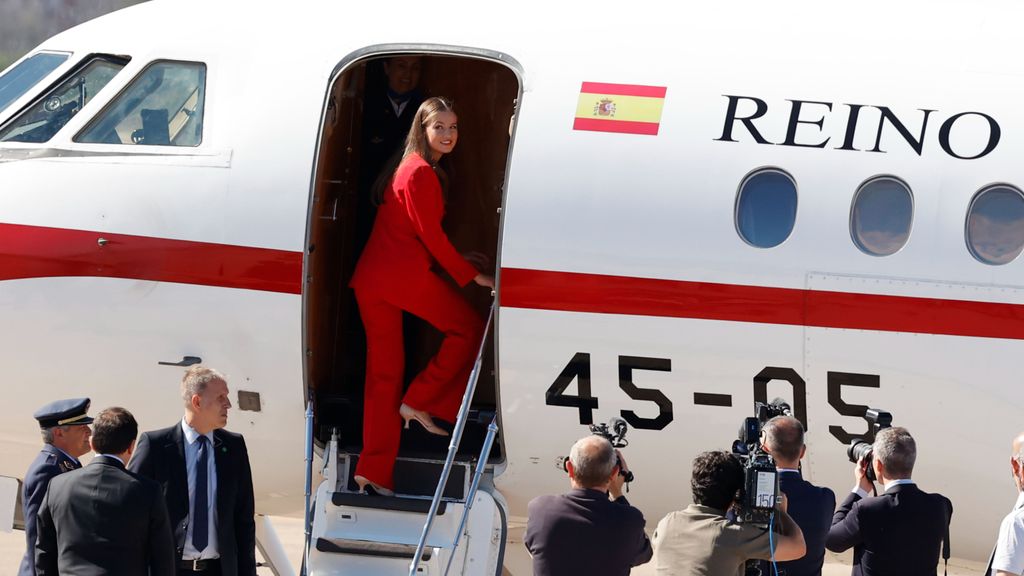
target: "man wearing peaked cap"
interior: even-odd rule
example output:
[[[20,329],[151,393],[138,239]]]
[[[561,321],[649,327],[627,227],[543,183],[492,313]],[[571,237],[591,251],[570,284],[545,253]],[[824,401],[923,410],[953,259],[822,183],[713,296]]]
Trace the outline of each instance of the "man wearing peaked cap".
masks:
[[[42,407],[33,414],[40,427],[44,446],[26,472],[23,484],[23,508],[27,547],[17,576],[32,576],[36,574],[34,556],[37,532],[37,512],[48,488],[51,479],[62,473],[81,468],[78,458],[90,452],[89,440],[91,435],[90,425],[94,419],[88,416],[90,398],[76,398],[52,402]]]

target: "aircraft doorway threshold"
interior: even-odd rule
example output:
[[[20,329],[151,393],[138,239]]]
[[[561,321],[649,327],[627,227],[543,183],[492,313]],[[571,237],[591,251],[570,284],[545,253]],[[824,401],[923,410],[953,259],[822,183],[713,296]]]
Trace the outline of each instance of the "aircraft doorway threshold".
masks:
[[[394,58],[415,58],[419,68],[418,90],[423,97],[444,96],[453,100],[459,123],[459,143],[440,164],[449,176],[443,229],[460,252],[479,251],[489,258],[491,274],[497,270],[506,174],[510,158],[514,113],[521,91],[518,68],[510,68],[508,56],[470,49],[405,46],[371,47],[350,56],[338,67],[326,95],[311,194],[305,259],[304,332],[306,393],[313,406],[313,442],[322,452],[325,479],[315,491],[306,564],[307,574],[407,574],[445,463],[450,438],[427,434],[419,425],[402,430],[400,454],[394,472],[396,498],[359,494],[353,476],[363,440],[363,395],[366,337],[349,281],[372,227],[376,211],[373,196],[374,184],[396,164],[401,144],[383,154],[376,113],[390,104],[385,98],[389,78],[384,64]],[[442,574],[451,559],[451,574],[501,574],[507,515],[505,500],[492,486],[493,472],[505,459],[500,431],[489,452],[481,489],[471,496],[473,470],[486,442],[488,424],[495,419],[501,426],[493,324],[481,348],[479,377],[469,410],[464,414],[464,431],[417,570],[419,574]],[[403,323],[406,386],[436,352],[444,336],[427,323],[406,313]],[[493,301],[488,291],[470,286],[462,292],[483,319]],[[465,529],[459,527],[463,512],[467,514]]]

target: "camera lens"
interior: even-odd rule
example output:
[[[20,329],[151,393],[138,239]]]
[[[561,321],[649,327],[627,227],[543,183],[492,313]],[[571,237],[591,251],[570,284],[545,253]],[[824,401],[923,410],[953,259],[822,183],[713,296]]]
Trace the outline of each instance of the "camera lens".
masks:
[[[850,462],[855,463],[859,462],[862,457],[870,459],[872,452],[872,444],[863,440],[857,439],[852,442],[848,448],[847,453]]]

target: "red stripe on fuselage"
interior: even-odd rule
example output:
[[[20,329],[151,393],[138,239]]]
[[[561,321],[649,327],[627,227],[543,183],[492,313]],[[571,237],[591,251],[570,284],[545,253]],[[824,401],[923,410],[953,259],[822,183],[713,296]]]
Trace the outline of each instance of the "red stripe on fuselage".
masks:
[[[246,289],[294,294],[300,294],[302,285],[302,253],[290,251],[108,233],[10,224],[0,224],[0,280],[52,277],[109,277]],[[100,246],[100,237],[107,242]]]
[[[500,290],[502,307],[612,314],[701,319],[851,329],[1010,339],[1024,339],[1024,305],[970,301],[737,285],[507,268],[502,268]]]

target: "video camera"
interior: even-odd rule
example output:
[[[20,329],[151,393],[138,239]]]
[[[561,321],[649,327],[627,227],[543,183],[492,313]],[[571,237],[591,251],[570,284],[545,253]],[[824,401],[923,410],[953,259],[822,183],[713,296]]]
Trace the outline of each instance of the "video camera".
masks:
[[[625,437],[628,431],[628,425],[626,421],[618,417],[612,417],[607,424],[601,423],[589,425],[589,429],[593,435],[601,436],[609,441],[614,449],[624,448],[629,445]],[[633,471],[623,470],[617,454],[616,455],[616,463],[619,467],[619,473],[624,479],[628,486],[634,479]],[[567,472],[566,462],[570,459],[566,456],[557,457],[556,467],[562,471]]]
[[[866,477],[873,482],[877,481],[872,465],[873,455],[873,443],[861,438],[855,438],[851,442],[847,450],[849,461],[857,464],[862,457],[867,463]],[[864,418],[869,421],[869,436],[873,439],[880,430],[891,427],[892,419],[892,414],[883,410],[872,408],[867,408]]]
[[[777,398],[770,403],[755,402],[755,416],[745,418],[732,447],[733,454],[742,463],[744,470],[744,481],[735,518],[740,522],[768,526],[773,512],[779,500],[780,493],[778,475],[774,460],[762,447],[761,432],[764,423],[777,416],[792,415],[791,407],[781,399]]]

